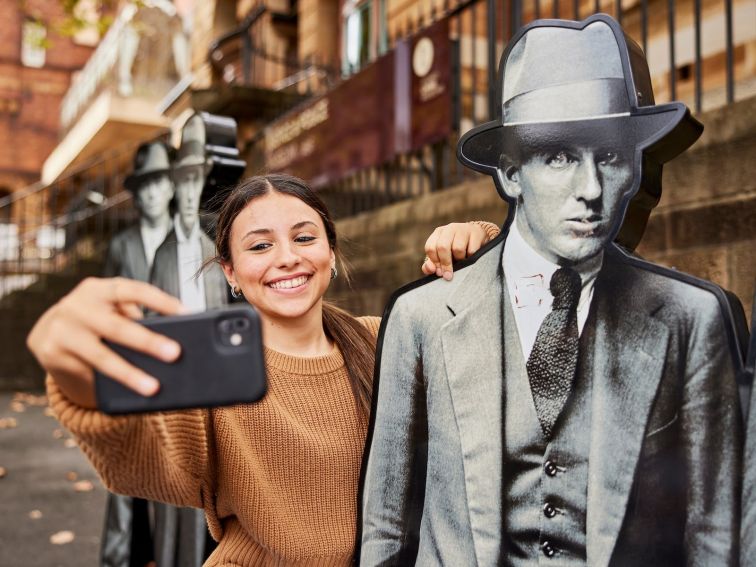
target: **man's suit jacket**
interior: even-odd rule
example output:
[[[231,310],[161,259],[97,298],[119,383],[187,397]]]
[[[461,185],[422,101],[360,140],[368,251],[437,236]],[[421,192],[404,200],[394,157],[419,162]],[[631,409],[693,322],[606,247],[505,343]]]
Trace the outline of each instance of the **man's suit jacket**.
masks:
[[[591,419],[586,529],[587,565],[731,565],[737,563],[742,429],[732,359],[727,345],[719,303],[713,293],[651,269],[610,246],[596,282],[591,310],[596,310]],[[503,240],[455,275],[452,281],[435,280],[400,294],[384,322],[380,342],[377,390],[364,479],[361,565],[506,565],[506,550],[502,548],[502,477],[506,472],[502,457],[503,396],[502,295],[506,289],[501,267]]]
[[[149,282],[176,297],[180,297],[180,288],[178,266],[177,237],[174,229],[170,231],[156,253]],[[202,272],[205,290],[206,309],[214,309],[224,307],[228,302],[227,282],[220,267],[215,262]],[[200,237],[203,259],[205,261],[215,256],[215,248],[213,242],[202,232]]]
[[[119,276],[145,282],[149,281],[150,271],[146,258],[139,223],[120,232],[113,237],[109,245],[103,272],[104,277],[114,277]]]

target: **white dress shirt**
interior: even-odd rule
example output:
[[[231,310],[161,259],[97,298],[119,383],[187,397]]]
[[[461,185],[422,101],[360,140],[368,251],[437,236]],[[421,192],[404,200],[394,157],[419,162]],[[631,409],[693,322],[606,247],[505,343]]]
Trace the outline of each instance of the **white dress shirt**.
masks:
[[[172,226],[170,222],[153,227],[142,221],[140,224],[140,231],[147,265],[150,269],[154,263],[154,259],[157,249],[165,239]]]
[[[200,273],[201,268],[204,261],[200,239],[201,229],[197,221],[189,235],[185,235],[178,214],[173,222],[177,239],[177,252],[180,299],[184,306],[195,312],[206,310],[204,279]]]
[[[541,324],[551,310],[553,298],[549,289],[550,280],[553,274],[560,266],[545,259],[524,240],[517,227],[516,217],[510,228],[504,247],[502,262],[510,300],[514,314],[523,354],[524,360],[528,360]],[[585,262],[571,267],[577,271],[581,277],[582,285],[581,293],[577,309],[578,329],[581,334],[587,319],[592,299],[595,281],[603,260],[603,251]]]

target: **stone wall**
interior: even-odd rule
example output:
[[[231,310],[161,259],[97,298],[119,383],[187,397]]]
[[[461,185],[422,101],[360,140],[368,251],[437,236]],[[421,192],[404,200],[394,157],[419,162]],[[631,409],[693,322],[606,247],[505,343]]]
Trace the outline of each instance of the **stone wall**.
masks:
[[[730,106],[705,113],[698,117],[705,125],[704,135],[690,150],[664,168],[663,196],[652,216],[637,252],[648,259],[712,281],[736,293],[744,305],[749,321],[756,284],[756,96]],[[380,315],[391,292],[401,285],[419,277],[425,240],[435,226],[450,222],[480,219],[502,224],[506,217],[506,206],[497,194],[489,177],[481,177],[463,185],[336,222],[342,245],[352,265],[353,285],[350,291],[341,277],[335,283],[329,297],[356,315]]]

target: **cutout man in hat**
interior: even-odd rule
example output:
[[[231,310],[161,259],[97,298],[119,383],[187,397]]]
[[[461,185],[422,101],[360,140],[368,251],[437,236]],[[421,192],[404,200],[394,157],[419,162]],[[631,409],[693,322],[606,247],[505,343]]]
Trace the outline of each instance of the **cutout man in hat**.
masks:
[[[654,105],[647,65],[640,50],[611,18],[601,15],[580,22],[540,21],[527,26],[512,40],[500,67],[501,119],[472,130],[459,141],[458,154],[464,164],[490,175],[511,209],[503,235],[450,281],[422,281],[397,292],[383,325],[379,343],[379,366],[364,480],[361,565],[610,565],[732,565],[737,564],[742,431],[729,322],[724,315],[725,295],[713,285],[640,261],[614,244],[632,198],[658,184],[662,165],[694,143],[702,129],[681,103]]]
[[[155,260],[150,280],[154,285],[179,298],[185,306],[194,311],[217,308],[226,305],[228,301],[226,282],[221,270],[215,263],[200,273],[204,262],[215,256],[215,245],[200,226],[200,201],[206,177],[211,167],[205,153],[205,131],[200,115],[194,114],[182,128],[182,138],[172,173],[175,186],[177,211],[174,220],[174,227],[156,253]]]
[[[134,170],[125,178],[124,186],[132,192],[135,205],[139,212],[139,222],[114,236],[109,245],[104,271],[106,277],[120,276],[145,282],[149,281],[150,272],[156,251],[173,225],[169,209],[169,205],[174,193],[171,177],[171,149],[160,140],[139,145],[134,160]],[[154,558],[147,500],[110,493],[107,500],[105,525],[101,544],[101,566],[145,565]]]
[[[145,282],[149,281],[150,270],[157,249],[173,226],[169,206],[175,192],[171,178],[170,148],[162,142],[156,141],[140,145],[135,155],[134,170],[125,179],[124,184],[133,194],[134,202],[139,212],[139,223],[132,226],[119,233],[111,240],[106,258],[104,273],[106,277],[120,276]]]
[[[226,281],[219,266],[215,263],[202,270],[205,262],[215,256],[215,245],[200,226],[200,203],[206,177],[211,165],[205,154],[205,131],[200,115],[194,114],[182,128],[182,140],[171,172],[175,186],[177,212],[174,219],[174,227],[157,250],[150,282],[170,294],[180,298],[183,304],[192,311],[201,311],[223,307],[228,301]],[[178,508],[167,504],[155,503],[156,518],[155,541],[156,560],[158,565],[196,567],[201,565],[215,546],[209,535],[203,510],[191,508]]]

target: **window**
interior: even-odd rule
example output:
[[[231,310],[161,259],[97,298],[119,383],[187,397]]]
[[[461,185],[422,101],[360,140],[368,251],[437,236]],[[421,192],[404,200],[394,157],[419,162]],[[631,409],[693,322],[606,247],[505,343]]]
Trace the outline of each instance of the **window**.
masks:
[[[39,68],[43,67],[45,63],[46,49],[46,27],[40,22],[31,18],[27,18],[24,22],[22,32],[21,61],[24,66]]]
[[[372,0],[358,4],[353,0],[345,2],[344,9],[344,45],[343,72],[345,76],[351,74],[362,68],[371,59],[372,29]]]

